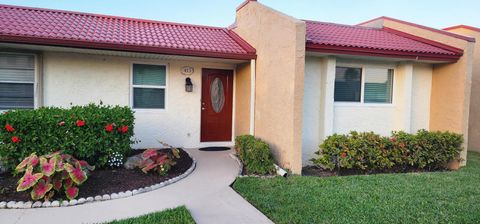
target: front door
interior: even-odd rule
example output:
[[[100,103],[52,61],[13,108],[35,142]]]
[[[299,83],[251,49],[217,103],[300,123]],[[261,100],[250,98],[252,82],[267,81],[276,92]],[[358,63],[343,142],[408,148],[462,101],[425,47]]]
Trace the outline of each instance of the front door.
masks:
[[[208,69],[202,69],[202,88],[201,111],[201,142],[222,141],[231,141],[232,133],[232,128],[233,84],[233,70]]]

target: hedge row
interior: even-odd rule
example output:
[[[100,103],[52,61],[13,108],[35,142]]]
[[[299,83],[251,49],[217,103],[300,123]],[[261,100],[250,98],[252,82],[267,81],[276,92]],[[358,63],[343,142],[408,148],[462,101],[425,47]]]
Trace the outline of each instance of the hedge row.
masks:
[[[4,166],[11,170],[24,158],[35,152],[39,155],[43,155],[60,150],[98,167],[105,167],[109,158],[115,153],[126,156],[129,152],[132,141],[134,120],[133,111],[128,107],[96,105],[92,104],[84,106],[74,106],[69,109],[50,107],[46,107],[33,110],[19,110],[6,112],[0,116],[0,157]]]
[[[377,170],[398,169],[402,170],[413,168],[433,170],[438,169],[445,169],[448,163],[458,158],[462,149],[463,135],[447,132],[430,132],[425,130],[421,130],[414,134],[410,134],[403,132],[395,132],[389,137],[384,137],[372,132],[363,132],[365,133],[352,132],[347,135],[343,135],[335,134],[328,137],[320,146],[320,150],[316,153],[319,157],[312,160],[314,163],[329,169],[342,168],[342,169]]]
[[[251,135],[243,135],[235,137],[235,147],[241,161],[244,165],[245,170],[249,174],[257,174],[262,175],[269,174],[273,174],[275,170],[273,156],[270,149],[269,145],[260,139],[256,138]]]

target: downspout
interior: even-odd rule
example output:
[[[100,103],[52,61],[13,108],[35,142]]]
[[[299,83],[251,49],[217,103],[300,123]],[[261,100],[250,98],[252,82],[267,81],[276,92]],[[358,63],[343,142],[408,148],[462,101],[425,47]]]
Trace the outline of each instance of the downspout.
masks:
[[[255,133],[255,100],[256,76],[256,60],[254,59],[252,59],[250,63],[250,70],[251,68],[250,75],[251,75],[250,80],[251,84],[250,89],[250,126],[249,133],[250,135],[254,135]]]

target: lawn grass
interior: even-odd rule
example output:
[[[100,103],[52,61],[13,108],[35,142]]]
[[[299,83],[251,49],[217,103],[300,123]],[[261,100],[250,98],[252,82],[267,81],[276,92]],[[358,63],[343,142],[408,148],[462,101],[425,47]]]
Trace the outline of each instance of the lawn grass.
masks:
[[[122,220],[117,220],[107,223],[110,224],[194,224],[195,222],[186,207],[182,206],[173,209],[169,209],[159,212],[152,213],[145,215],[133,218]]]
[[[453,172],[418,173],[398,174],[386,174],[363,176],[330,177],[326,178],[294,176],[287,178],[259,178],[249,177],[237,179],[233,186],[234,189],[276,223],[480,223],[480,153],[468,152],[468,165],[460,170]]]

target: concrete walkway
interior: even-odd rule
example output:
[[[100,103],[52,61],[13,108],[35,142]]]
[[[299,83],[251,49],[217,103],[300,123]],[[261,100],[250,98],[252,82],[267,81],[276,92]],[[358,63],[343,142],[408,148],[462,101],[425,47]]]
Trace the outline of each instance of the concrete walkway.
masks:
[[[11,223],[96,223],[137,216],[178,206],[185,205],[190,211],[197,223],[259,223],[272,223],[269,219],[228,186],[235,180],[239,168],[237,164],[229,155],[233,151],[209,152],[203,152],[196,149],[190,149],[190,154],[197,159],[197,167],[194,172],[184,179],[171,185],[149,192],[126,198],[87,204],[71,207],[28,209],[0,209],[0,223],[4,224]]]

